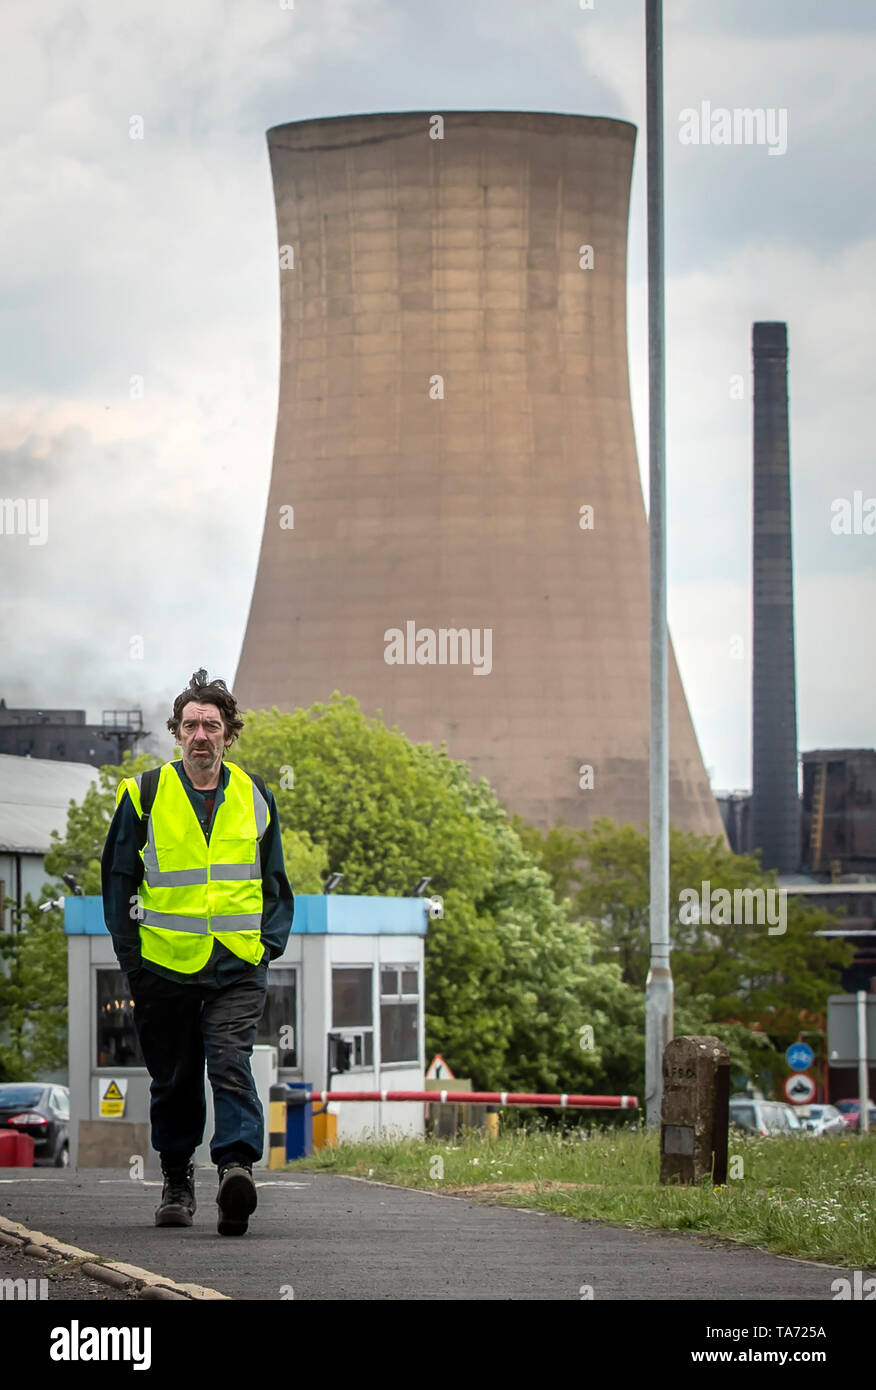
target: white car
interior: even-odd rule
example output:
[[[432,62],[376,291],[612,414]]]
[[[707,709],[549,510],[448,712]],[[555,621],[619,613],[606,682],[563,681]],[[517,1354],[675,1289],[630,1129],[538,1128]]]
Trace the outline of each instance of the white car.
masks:
[[[809,1104],[797,1107],[799,1117],[805,1128],[817,1135],[828,1134],[844,1134],[847,1129],[843,1116],[834,1105],[820,1103],[818,1104]]]
[[[762,1137],[792,1133],[800,1137],[811,1137],[812,1131],[805,1128],[798,1113],[799,1107],[784,1102],[770,1101],[755,1098],[747,1099],[732,1097],[729,1103],[729,1120],[731,1125]]]

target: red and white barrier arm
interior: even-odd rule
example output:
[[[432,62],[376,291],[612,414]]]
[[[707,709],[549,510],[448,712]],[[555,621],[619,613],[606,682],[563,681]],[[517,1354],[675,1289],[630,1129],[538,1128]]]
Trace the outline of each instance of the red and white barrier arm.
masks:
[[[357,1102],[402,1102],[472,1104],[484,1104],[505,1107],[542,1107],[608,1109],[637,1109],[639,1104],[636,1096],[592,1096],[584,1095],[494,1092],[416,1091],[373,1090],[369,1091],[315,1091],[311,1091],[311,1100],[325,1103],[346,1101]]]

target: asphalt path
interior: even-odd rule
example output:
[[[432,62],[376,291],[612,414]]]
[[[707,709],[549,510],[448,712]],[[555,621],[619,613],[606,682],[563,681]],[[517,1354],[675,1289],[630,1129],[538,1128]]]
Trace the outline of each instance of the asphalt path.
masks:
[[[637,1232],[548,1213],[489,1205],[467,1198],[413,1190],[333,1174],[256,1171],[259,1205],[245,1237],[220,1237],[216,1230],[216,1169],[196,1169],[197,1212],[192,1228],[155,1228],[154,1213],[161,1191],[160,1181],[132,1181],[125,1170],[0,1170],[0,1215],[103,1258],[132,1264],[181,1284],[199,1284],[237,1300],[578,1300],[831,1301],[831,1280],[848,1272],[832,1266],[802,1262],[684,1234]]]

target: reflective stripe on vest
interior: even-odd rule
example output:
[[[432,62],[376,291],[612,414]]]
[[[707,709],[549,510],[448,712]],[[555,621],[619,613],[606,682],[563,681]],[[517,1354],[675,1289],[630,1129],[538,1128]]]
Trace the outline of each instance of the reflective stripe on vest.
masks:
[[[154,912],[144,908],[141,920],[144,924],[155,926],[165,930],[180,931],[204,935],[209,933],[209,919]],[[236,915],[224,915],[212,920],[221,922],[221,928],[214,927],[212,935],[220,935],[226,932],[259,930],[261,921],[261,913]]]

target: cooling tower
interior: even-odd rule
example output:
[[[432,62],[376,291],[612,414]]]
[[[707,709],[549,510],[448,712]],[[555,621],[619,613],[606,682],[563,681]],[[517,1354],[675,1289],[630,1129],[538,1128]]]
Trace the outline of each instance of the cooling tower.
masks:
[[[639,824],[648,820],[649,652],[648,540],[629,396],[626,332],[626,244],[635,127],[611,119],[515,112],[412,113],[310,119],[273,128],[268,134],[279,234],[282,313],[281,377],[274,463],[257,576],[234,690],[243,707],[293,710],[341,690],[414,740],[441,744],[491,782],[504,804],[535,824],[586,826],[599,814]],[[671,650],[669,670],[671,817],[682,828],[724,837]]]

